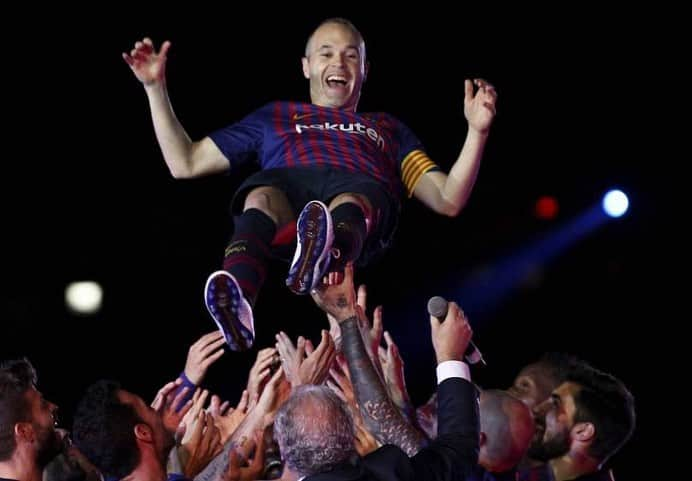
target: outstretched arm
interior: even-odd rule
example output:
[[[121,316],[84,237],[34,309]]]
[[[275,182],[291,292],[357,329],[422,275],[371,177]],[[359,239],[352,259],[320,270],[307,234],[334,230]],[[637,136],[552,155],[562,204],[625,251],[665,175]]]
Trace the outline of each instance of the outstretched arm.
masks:
[[[431,171],[422,176],[415,188],[414,195],[429,208],[440,214],[451,216],[457,216],[468,200],[476,179],[491,124],[496,112],[495,107],[497,95],[493,86],[481,79],[474,79],[473,83],[469,80],[465,80],[464,113],[468,123],[468,129],[466,139],[460,154],[447,175],[439,171]],[[475,95],[473,84],[478,87]]]
[[[330,286],[324,286],[313,292],[313,298],[319,307],[339,321],[342,338],[342,349],[347,361],[358,404],[366,425],[376,438],[385,444],[393,444],[398,446],[410,456],[415,454],[425,445],[425,437],[403,418],[403,417],[388,395],[387,391],[375,369],[365,347],[359,328],[359,316],[363,315],[362,310],[357,304],[353,281],[353,265],[348,263],[344,272],[345,276],[343,283]]]
[[[229,162],[210,138],[206,137],[198,142],[193,142],[175,115],[167,92],[165,70],[168,51],[172,43],[165,41],[157,53],[149,37],[137,42],[129,54],[123,53],[123,57],[137,78],[143,85],[148,98],[154,127],[157,139],[170,172],[176,178],[190,178],[224,171],[229,169]]]

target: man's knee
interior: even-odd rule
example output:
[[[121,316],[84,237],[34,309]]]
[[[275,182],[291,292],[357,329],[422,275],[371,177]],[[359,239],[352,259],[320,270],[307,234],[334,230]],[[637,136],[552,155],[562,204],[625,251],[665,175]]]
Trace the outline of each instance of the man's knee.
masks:
[[[335,209],[338,206],[342,204],[349,203],[357,205],[362,211],[365,218],[366,226],[366,230],[369,235],[373,224],[373,209],[371,201],[363,194],[353,193],[344,193],[336,196],[330,203],[329,207],[330,211]]]
[[[291,221],[294,216],[289,202],[287,197],[280,189],[270,186],[260,186],[250,191],[245,199],[244,210],[255,209],[260,210],[273,219],[275,223],[279,226]]]

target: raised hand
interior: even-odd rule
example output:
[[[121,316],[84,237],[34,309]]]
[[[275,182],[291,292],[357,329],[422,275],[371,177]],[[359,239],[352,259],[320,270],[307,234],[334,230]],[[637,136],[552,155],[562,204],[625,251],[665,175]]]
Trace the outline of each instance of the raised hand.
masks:
[[[192,406],[183,418],[181,422],[185,427],[185,432],[182,440],[182,444],[187,443],[192,435],[194,429],[193,425],[199,417],[199,415],[203,410],[209,395],[209,391],[205,389],[197,388],[192,398]]]
[[[264,384],[268,380],[271,373],[271,366],[279,362],[279,355],[276,349],[271,347],[258,351],[256,361],[250,370],[246,389],[251,399],[258,399]]]
[[[171,434],[176,434],[179,426],[183,418],[187,412],[192,406],[193,400],[191,399],[181,406],[181,402],[186,398],[188,388],[186,387],[180,390],[174,396],[174,392],[180,385],[183,381],[179,378],[173,382],[169,382],[160,389],[151,405],[154,410],[161,416],[164,426]]]
[[[146,37],[141,41],[137,41],[130,53],[122,53],[123,58],[129,66],[139,81],[146,85],[165,82],[165,70],[167,53],[171,45],[170,41],[165,41],[162,45],[160,51],[156,53],[152,40]]]
[[[397,346],[389,333],[385,331],[384,336],[387,345],[387,349],[382,349],[380,359],[383,369],[384,376],[389,393],[392,400],[407,418],[413,423],[414,410],[405,384],[404,367],[404,362],[400,354]]]
[[[225,341],[222,333],[217,329],[216,331],[206,334],[199,338],[189,349],[184,371],[189,380],[195,385],[199,385],[203,379],[209,366],[223,355]]]
[[[357,298],[359,327],[369,356],[379,376],[383,379],[383,369],[380,361],[378,352],[382,341],[383,330],[382,313],[382,306],[377,306],[373,312],[373,320],[371,324],[367,316],[367,289],[365,285],[360,285],[357,292]]]
[[[432,342],[436,355],[438,364],[448,360],[454,360],[461,361],[464,353],[472,337],[472,330],[464,313],[455,302],[450,302],[446,318],[442,323],[434,316],[430,316]]]
[[[483,79],[474,79],[472,83],[468,78],[465,83],[464,114],[467,120],[469,127],[481,133],[487,132],[496,114],[496,110],[497,94],[494,87]],[[478,90],[474,93],[474,84]]]
[[[233,433],[247,416],[248,400],[248,392],[246,389],[242,394],[239,402],[236,408],[228,407],[228,401],[222,403],[219,397],[215,395],[212,396],[208,411],[220,433],[221,439],[221,444],[224,446]]]
[[[202,410],[197,413],[194,422],[191,423],[190,435],[182,444],[179,449],[179,453],[183,467],[183,473],[187,479],[192,479],[203,470],[214,457],[222,451],[223,446],[220,441],[220,433],[218,429],[215,425],[211,415]]]
[[[312,345],[301,336],[297,342],[297,348],[283,331],[276,335],[277,342],[276,346],[282,360],[282,364],[286,372],[287,377],[293,388],[305,384],[322,384],[326,378],[333,363],[336,353],[334,342],[326,330],[321,330],[322,337],[317,349],[312,350]]]

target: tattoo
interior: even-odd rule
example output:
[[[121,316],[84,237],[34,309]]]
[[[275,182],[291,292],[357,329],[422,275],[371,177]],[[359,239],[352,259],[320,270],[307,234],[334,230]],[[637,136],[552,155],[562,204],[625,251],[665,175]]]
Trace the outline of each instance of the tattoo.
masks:
[[[345,296],[344,295],[340,295],[336,301],[337,307],[341,308],[345,308],[348,307],[349,304]]]
[[[232,440],[228,440],[219,454],[209,462],[202,472],[199,473],[194,479],[194,481],[211,481],[223,479],[224,474],[228,469],[230,448],[231,450],[234,446],[234,442]]]
[[[383,443],[397,445],[410,456],[414,455],[424,446],[426,441],[422,434],[409,423],[405,419],[389,397],[386,389],[372,364],[368,355],[359,330],[357,316],[352,316],[341,322],[342,346],[348,365],[358,405],[366,425],[375,437]]]

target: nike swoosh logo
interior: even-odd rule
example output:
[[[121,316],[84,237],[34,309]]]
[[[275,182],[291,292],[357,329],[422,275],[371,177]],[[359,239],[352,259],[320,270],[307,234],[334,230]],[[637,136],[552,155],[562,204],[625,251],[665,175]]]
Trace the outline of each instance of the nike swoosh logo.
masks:
[[[302,119],[306,118],[312,115],[313,114],[310,113],[306,114],[295,114],[293,115],[293,119],[294,121],[298,121]]]

